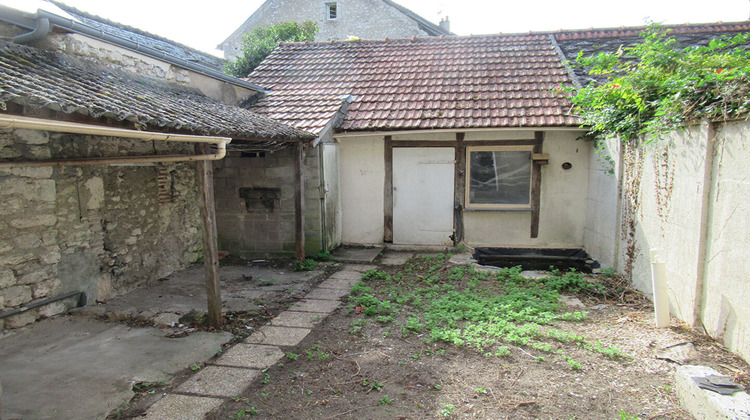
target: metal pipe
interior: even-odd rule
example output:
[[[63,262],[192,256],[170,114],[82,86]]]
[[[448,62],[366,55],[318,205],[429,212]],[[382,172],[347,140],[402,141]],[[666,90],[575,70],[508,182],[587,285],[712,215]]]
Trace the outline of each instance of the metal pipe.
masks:
[[[51,25],[49,19],[46,17],[41,17],[36,20],[36,27],[30,32],[19,35],[13,37],[13,42],[21,44],[27,44],[32,43],[41,39],[47,36],[51,29]]]
[[[28,129],[113,137],[137,139],[147,141],[166,141],[213,144],[217,149],[216,153],[201,155],[167,155],[106,157],[39,161],[0,162],[0,168],[29,167],[98,165],[115,164],[165,162],[184,162],[223,159],[226,155],[226,145],[231,142],[231,138],[150,132],[74,123],[17,116],[0,116],[0,128],[23,129]]]
[[[79,294],[79,299],[76,307],[81,307],[86,306],[87,300],[87,296],[85,292],[79,291],[71,292],[56,297],[50,298],[40,301],[12,310],[0,314],[0,319],[15,315],[42,306],[75,296]]]

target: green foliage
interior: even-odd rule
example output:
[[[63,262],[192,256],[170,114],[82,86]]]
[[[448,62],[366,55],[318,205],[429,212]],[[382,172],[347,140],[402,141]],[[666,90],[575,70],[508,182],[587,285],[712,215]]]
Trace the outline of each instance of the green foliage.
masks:
[[[750,110],[750,51],[741,47],[750,39],[749,33],[712,40],[707,46],[682,48],[668,31],[652,24],[642,35],[642,42],[631,46],[622,47],[615,53],[601,53],[586,58],[580,53],[575,63],[588,69],[590,74],[608,77],[606,83],[595,83],[576,91],[572,99],[577,111],[592,134],[608,137],[620,136],[623,141],[636,140],[644,136],[649,142],[667,131],[704,119],[724,120],[747,115]]]
[[[387,405],[392,403],[393,401],[393,399],[386,394],[379,400],[379,404],[382,405]]]
[[[316,256],[317,259],[321,261],[326,261],[330,259],[332,257],[331,256],[330,252],[326,250],[327,251],[320,251]]]
[[[224,72],[235,77],[247,77],[273,50],[281,42],[298,42],[313,41],[318,29],[317,24],[313,21],[307,20],[300,23],[293,21],[286,22],[274,25],[259,27],[243,37],[240,53],[234,61],[230,61],[225,65]]]
[[[306,351],[307,360],[312,360],[325,361],[330,357],[330,353],[323,352],[318,344],[314,344],[312,348]]]
[[[293,266],[294,271],[308,271],[313,270],[318,264],[315,260],[308,258],[303,261],[296,261],[294,267]]]

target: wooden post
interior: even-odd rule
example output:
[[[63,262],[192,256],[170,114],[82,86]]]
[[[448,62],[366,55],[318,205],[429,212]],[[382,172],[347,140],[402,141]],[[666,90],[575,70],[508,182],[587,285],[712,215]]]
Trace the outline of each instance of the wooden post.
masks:
[[[220,328],[222,324],[220,283],[216,220],[215,215],[214,190],[213,182],[212,165],[211,161],[199,161],[197,167],[198,182],[201,197],[200,204],[200,211],[202,219],[203,247],[205,262],[207,301],[208,310],[207,314],[209,327]],[[205,154],[209,152],[208,144],[195,145],[199,152]]]
[[[455,158],[454,183],[454,231],[453,242],[454,246],[458,245],[463,238],[463,211],[466,189],[466,179],[465,175],[466,167],[466,150],[464,142],[465,133],[456,133]],[[460,210],[456,208],[460,206]]]
[[[384,195],[384,236],[383,241],[386,243],[393,243],[393,153],[392,136],[384,136],[384,160],[385,170]]]
[[[530,234],[530,238],[537,238],[538,236],[540,216],[541,198],[541,165],[532,161],[532,172],[531,197],[531,213]],[[533,147],[533,153],[542,153],[543,148],[544,132],[542,131],[535,131],[535,143]]]
[[[301,264],[305,259],[305,241],[304,218],[305,209],[304,200],[304,173],[303,169],[304,161],[304,147],[303,143],[299,142],[294,144],[294,168],[295,190],[295,240],[296,258]]]

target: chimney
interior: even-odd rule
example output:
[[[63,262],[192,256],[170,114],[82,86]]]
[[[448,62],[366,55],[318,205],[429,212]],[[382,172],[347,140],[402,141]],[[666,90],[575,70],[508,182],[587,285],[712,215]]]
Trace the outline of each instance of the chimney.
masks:
[[[441,21],[439,23],[440,28],[449,33],[450,33],[450,25],[449,18],[447,15],[444,20],[442,18]]]

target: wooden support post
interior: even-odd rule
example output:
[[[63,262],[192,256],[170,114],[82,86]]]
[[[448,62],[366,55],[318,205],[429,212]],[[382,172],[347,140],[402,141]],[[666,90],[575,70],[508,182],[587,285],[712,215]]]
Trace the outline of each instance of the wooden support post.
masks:
[[[200,210],[202,221],[203,247],[205,263],[207,301],[208,312],[207,310],[208,325],[215,328],[220,328],[222,324],[220,283],[216,220],[215,211],[212,165],[211,161],[199,161],[197,167],[198,182],[201,197],[200,204]],[[200,144],[195,146],[199,153],[207,154],[209,150],[208,144]]]
[[[301,143],[295,143],[294,148],[294,169],[295,191],[295,242],[296,258],[300,263],[305,261],[305,238],[304,219],[305,215],[304,178],[304,145]]]
[[[464,141],[465,133],[456,133],[455,158],[454,187],[454,227],[453,242],[454,246],[458,245],[463,238],[463,210],[465,197],[466,179],[465,175],[466,169],[466,151]]]
[[[384,194],[384,236],[383,241],[386,243],[393,243],[393,147],[392,136],[385,136],[384,141],[384,157],[385,171]]]
[[[531,200],[531,212],[530,235],[531,238],[538,238],[540,216],[541,198],[541,163],[536,163],[532,161]],[[533,153],[537,154],[541,154],[543,149],[544,131],[535,131],[535,143],[533,147]]]

